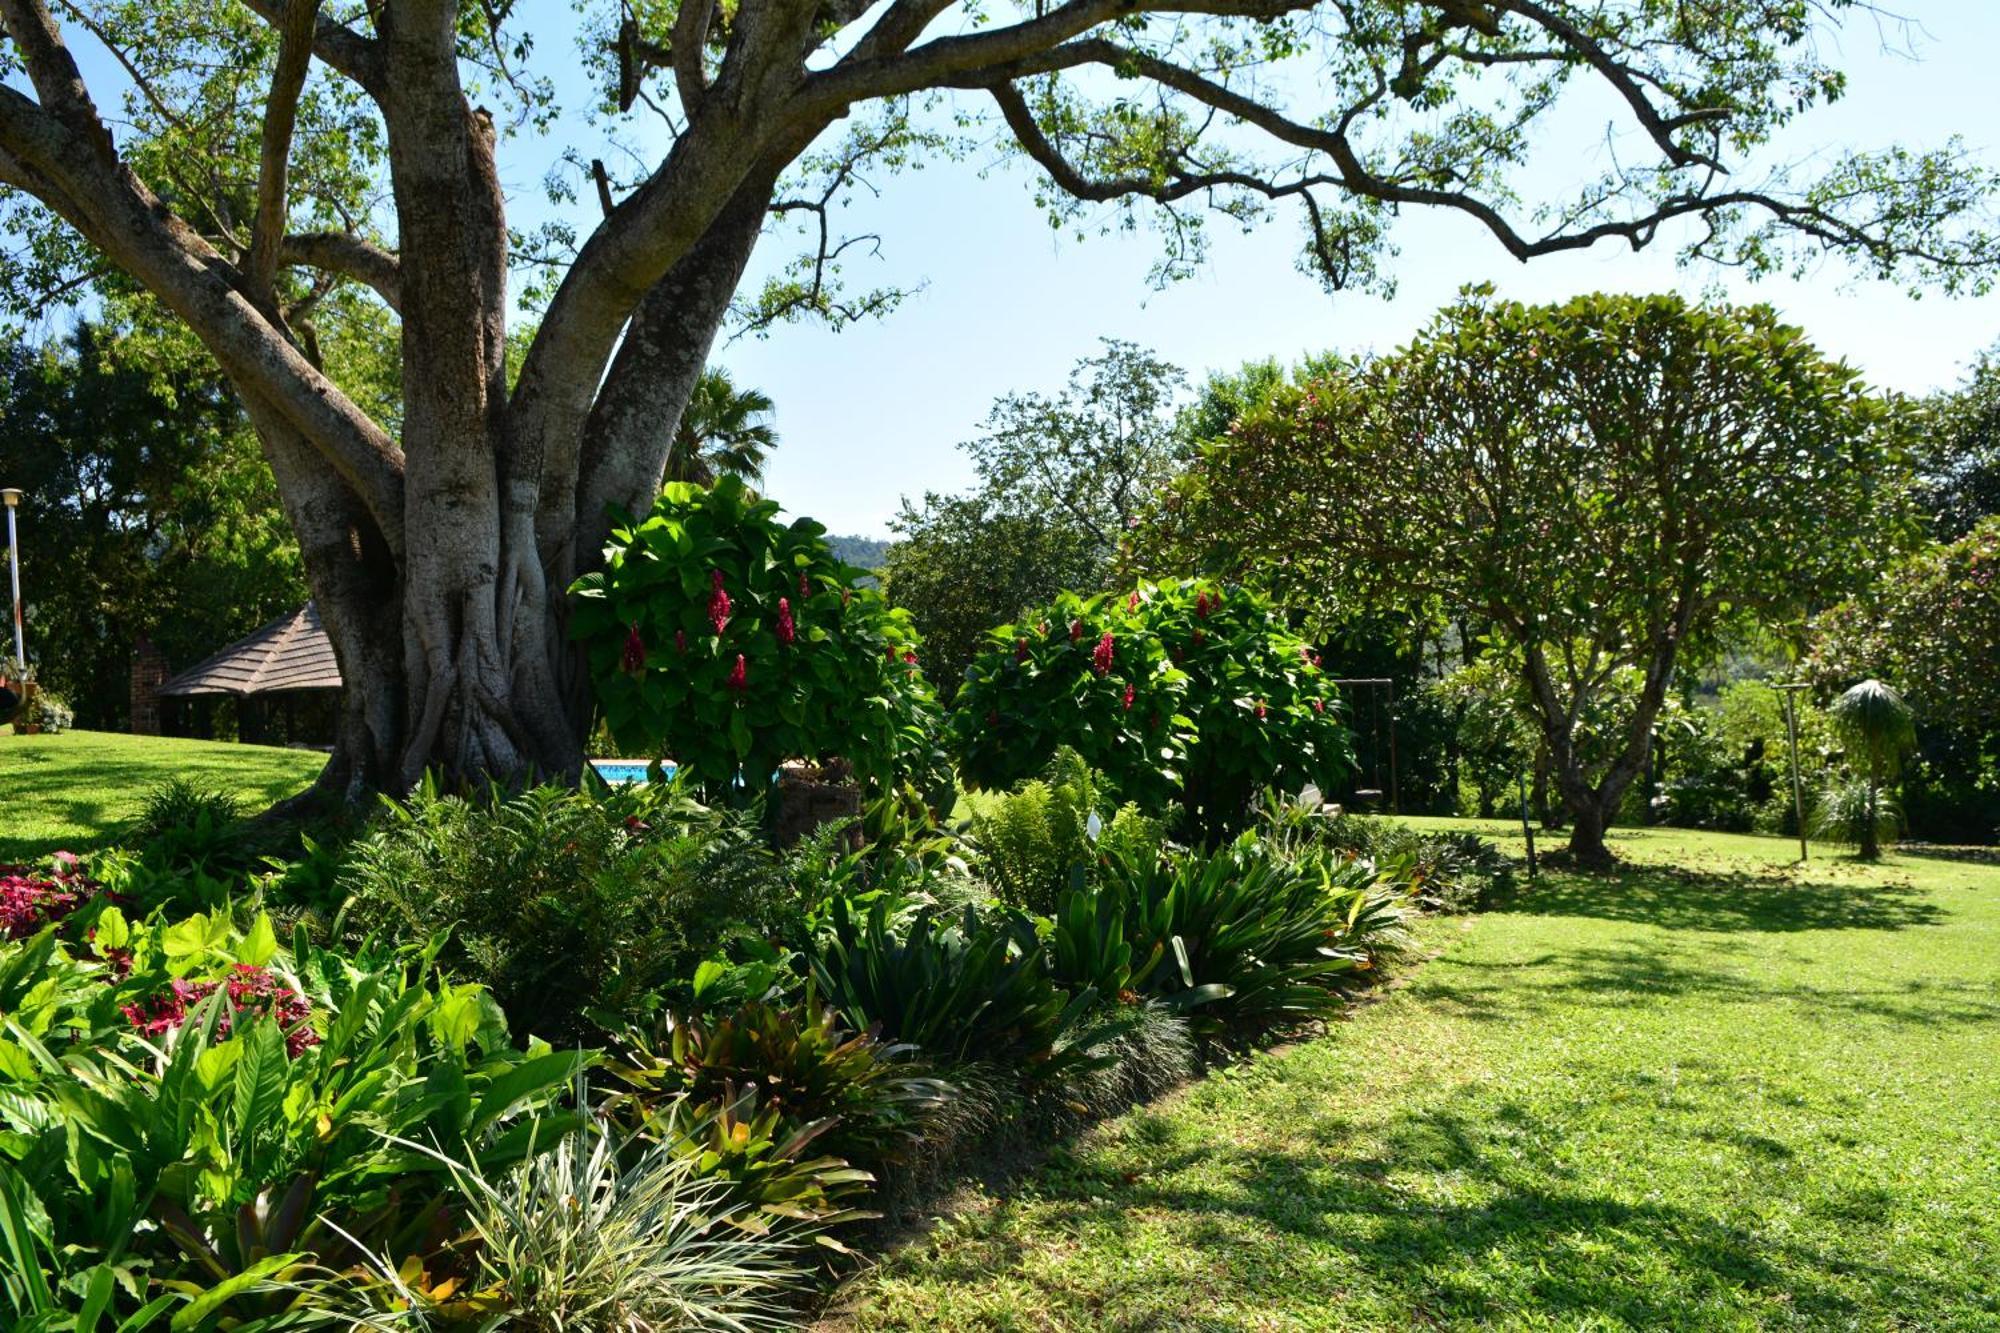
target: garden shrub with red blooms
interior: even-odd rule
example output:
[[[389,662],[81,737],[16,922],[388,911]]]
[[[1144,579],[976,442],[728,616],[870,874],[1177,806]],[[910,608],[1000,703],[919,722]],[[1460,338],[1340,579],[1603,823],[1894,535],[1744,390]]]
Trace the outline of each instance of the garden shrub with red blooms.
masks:
[[[969,667],[951,718],[951,740],[964,777],[978,787],[1007,788],[1044,770],[1059,747],[1068,746],[1105,775],[1119,796],[1154,810],[1171,801],[1186,810],[1188,835],[1214,841],[1246,825],[1255,795],[1268,786],[1297,791],[1310,781],[1330,790],[1352,768],[1350,737],[1340,718],[1337,693],[1319,667],[1317,655],[1264,597],[1248,589],[1193,578],[1088,598],[1071,594],[989,634],[987,650]]]
[[[576,583],[572,634],[586,646],[598,700],[613,737],[626,752],[669,755],[713,801],[760,790],[784,761],[845,759],[863,781],[879,789],[909,778],[927,789],[944,765],[937,738],[942,718],[917,666],[917,637],[904,612],[890,608],[878,591],[857,586],[864,572],[839,562],[824,539],[824,527],[807,519],[781,524],[776,506],[727,476],[712,488],[670,483],[650,513],[613,531],[604,569]]]
[[[276,1020],[285,1034],[287,1053],[294,1057],[321,1040],[308,1024],[312,1013],[311,1003],[260,965],[237,963],[225,979],[218,981],[189,981],[177,978],[154,994],[121,1006],[121,1011],[136,1029],[146,1036],[160,1036],[179,1028],[187,1020],[189,1009],[223,988],[230,1006],[217,1021],[216,1039],[225,1039],[231,1034],[233,1018],[239,1015],[254,1018],[268,1015]]]
[[[23,939],[72,914],[98,892],[101,886],[84,874],[75,855],[61,851],[52,858],[49,867],[0,866],[0,938]]]

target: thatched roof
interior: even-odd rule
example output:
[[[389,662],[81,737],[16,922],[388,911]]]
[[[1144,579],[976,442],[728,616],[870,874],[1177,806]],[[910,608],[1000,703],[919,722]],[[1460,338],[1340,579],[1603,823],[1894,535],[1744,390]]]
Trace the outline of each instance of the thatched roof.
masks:
[[[246,638],[172,678],[158,688],[164,696],[230,695],[238,697],[304,690],[339,690],[343,684],[330,641],[311,602],[299,611],[271,623]]]

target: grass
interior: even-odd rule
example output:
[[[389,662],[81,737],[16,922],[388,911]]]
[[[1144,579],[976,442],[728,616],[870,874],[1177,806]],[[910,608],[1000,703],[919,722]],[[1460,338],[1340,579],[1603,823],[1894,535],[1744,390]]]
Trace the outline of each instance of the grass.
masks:
[[[1783,840],[1674,831],[1619,831],[1614,844],[1630,865],[1610,878],[1549,873],[1506,911],[1424,925],[1434,956],[1399,988],[1322,1037],[1258,1057],[1102,1126],[1011,1187],[965,1190],[948,1217],[846,1286],[825,1330],[1304,1330],[1466,1328],[1557,1329],[2000,1329],[2000,864],[1899,855],[1874,868],[1830,857],[1796,870]]]
[[[199,784],[233,791],[254,809],[302,789],[324,765],[324,755],[309,751],[71,730],[58,735],[18,736],[0,733],[0,863],[24,861],[60,849],[83,850],[108,844],[139,814],[148,792],[172,776],[183,776]]]

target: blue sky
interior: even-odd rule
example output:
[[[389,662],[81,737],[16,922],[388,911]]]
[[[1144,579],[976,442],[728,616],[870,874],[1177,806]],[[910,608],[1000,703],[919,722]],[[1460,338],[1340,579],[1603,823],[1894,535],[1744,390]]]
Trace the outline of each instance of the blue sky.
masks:
[[[1251,236],[1216,233],[1210,262],[1199,276],[1155,292],[1146,283],[1155,243],[1144,233],[1077,240],[1054,233],[1032,204],[1030,176],[1019,168],[982,173],[976,162],[939,164],[885,183],[880,198],[856,202],[849,230],[882,233],[884,259],[855,269],[855,281],[929,284],[887,319],[845,330],[789,329],[722,348],[718,360],[774,396],[783,440],[767,475],[771,495],[839,531],[882,536],[901,496],[965,485],[971,473],[955,444],[973,435],[995,396],[1013,389],[1054,389],[1102,335],[1142,342],[1199,376],[1255,358],[1394,347],[1467,282],[1494,281],[1505,296],[1542,301],[1593,289],[1703,291],[1718,283],[1733,299],[1769,301],[1880,385],[1914,392],[1952,383],[1975,354],[2000,340],[2000,295],[1976,299],[1914,298],[1879,283],[1854,283],[1836,262],[1800,281],[1742,282],[1709,270],[1679,270],[1668,247],[1636,255],[1621,245],[1519,265],[1474,225],[1433,216],[1407,215],[1398,226],[1397,296],[1328,295],[1294,269],[1298,228],[1284,216]],[[1989,61],[2000,45],[2000,4],[1989,0],[1932,0],[1915,6],[1917,60],[1884,51],[1872,21],[1839,35],[1849,96],[1801,120],[1793,142],[1816,147],[1938,144],[1955,132],[1999,163],[2000,102]],[[781,257],[775,247],[757,257],[767,265]],[[1537,170],[1560,188],[1560,171]]]

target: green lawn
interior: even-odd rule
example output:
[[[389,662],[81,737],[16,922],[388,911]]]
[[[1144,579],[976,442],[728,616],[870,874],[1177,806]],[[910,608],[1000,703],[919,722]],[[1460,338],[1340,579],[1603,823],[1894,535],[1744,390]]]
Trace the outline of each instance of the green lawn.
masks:
[[[1875,869],[1829,858],[1798,872],[1783,840],[1676,832],[1620,832],[1616,847],[1635,865],[1613,879],[1551,874],[1507,911],[1424,926],[1434,956],[1401,988],[1320,1038],[1268,1055],[1103,1126],[1005,1193],[963,1192],[950,1217],[841,1292],[827,1329],[1152,1331],[1459,1328],[1586,1329],[2000,1329],[2000,864],[1900,856]]]
[[[149,791],[174,775],[239,794],[248,806],[260,807],[303,788],[325,763],[323,754],[272,747],[215,743],[72,730],[58,735],[18,736],[0,733],[0,863],[24,860],[64,848],[79,850],[107,844],[138,814]]]

